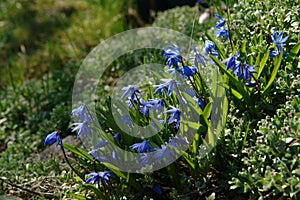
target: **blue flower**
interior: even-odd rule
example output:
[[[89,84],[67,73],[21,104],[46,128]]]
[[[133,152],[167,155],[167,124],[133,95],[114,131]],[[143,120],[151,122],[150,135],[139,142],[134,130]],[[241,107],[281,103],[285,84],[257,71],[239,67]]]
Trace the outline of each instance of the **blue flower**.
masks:
[[[178,149],[180,149],[180,145],[187,145],[188,143],[183,139],[177,136],[173,137],[175,138],[169,139],[168,144],[177,148]]]
[[[54,144],[52,143],[56,142],[56,146],[60,145],[62,149],[62,140],[60,136],[60,132],[59,131],[55,131],[50,134],[48,135],[47,136],[44,142],[44,146]]]
[[[158,85],[153,86],[153,87],[157,87],[158,88],[154,91],[154,95],[158,93],[159,92],[161,92],[163,96],[164,94],[164,89],[167,89],[168,95],[168,96],[172,96],[171,95],[174,89],[176,93],[178,96],[179,92],[178,89],[177,84],[180,84],[180,82],[173,79],[162,79],[160,80],[165,81],[165,83]]]
[[[247,63],[244,67],[244,80],[249,81],[251,77],[252,72],[253,73],[257,73],[258,72],[254,69],[255,68],[249,65]]]
[[[195,99],[197,103],[201,108],[203,111],[206,105],[204,101],[200,98],[199,97],[195,97]]]
[[[224,26],[226,22],[226,20],[222,18],[219,14],[215,14],[215,16],[220,20],[217,21],[216,28],[220,28]]]
[[[182,76],[186,76],[187,79],[189,77],[192,76],[197,73],[197,68],[193,66],[185,66],[183,67],[177,68],[176,70],[181,73]]]
[[[270,52],[270,57],[273,58],[275,58],[278,54],[279,56],[279,53],[277,49],[276,51],[274,51]]]
[[[106,188],[110,183],[111,185],[110,178],[114,178],[114,176],[111,171],[107,171],[103,172],[99,172],[95,173],[95,172],[88,174],[85,175],[91,177],[89,178],[83,183],[87,184],[92,182],[94,184],[98,184],[101,180],[102,185]]]
[[[153,186],[152,189],[153,191],[160,195],[162,195],[163,192],[162,191],[158,186]]]
[[[90,155],[96,160],[100,162],[105,162],[109,163],[110,161],[107,157],[101,156],[99,154],[99,149],[95,149],[88,152],[89,156]]]
[[[147,117],[149,116],[149,108],[150,110],[153,106],[150,102],[146,102],[142,101],[140,107],[140,109],[143,115]]]
[[[77,131],[78,129],[78,134],[77,136],[78,138],[82,136],[81,135],[85,138],[86,136],[91,134],[92,132],[87,122],[86,121],[82,123],[73,123],[72,126],[75,126],[72,131],[73,132]]]
[[[205,61],[210,60],[203,55],[199,53],[195,47],[196,46],[192,46],[194,53],[195,57],[193,58],[194,60],[194,66],[199,67],[199,64],[203,65],[204,67],[206,66]]]
[[[138,103],[140,99],[141,101],[141,98],[138,99],[135,95],[134,95],[133,94],[132,98],[125,101],[129,108],[134,108],[134,105]]]
[[[232,69],[233,73],[238,76],[239,79],[242,79],[242,76],[243,72],[241,64],[242,64],[241,61],[238,60],[239,54],[240,53],[236,52],[236,55],[232,56],[228,59],[225,61],[227,61],[226,70]]]
[[[229,31],[224,29],[220,29],[222,30],[217,30],[216,33],[216,37],[219,38],[223,36],[224,36],[224,41],[225,43],[229,36]]]
[[[138,86],[134,85],[128,85],[127,87],[123,87],[122,90],[126,90],[125,91],[121,97],[123,100],[126,96],[130,95],[128,96],[131,96],[131,99],[134,100],[135,98],[135,94],[141,94],[139,90],[138,91]]]
[[[86,122],[90,123],[92,122],[92,120],[91,116],[87,113],[86,108],[86,107],[87,106],[83,105],[77,108],[72,110],[71,114],[73,118],[77,116],[80,118],[80,122],[88,121]]]
[[[115,140],[118,142],[122,141],[121,140],[121,134],[120,133],[116,133],[114,136]]]
[[[154,153],[152,159],[157,163],[162,162],[160,161],[165,160],[166,163],[170,163],[173,159],[175,155],[175,154],[174,150],[169,147],[170,146],[161,145],[161,148],[157,149]]]
[[[274,29],[271,37],[277,48],[279,53],[281,52],[281,47],[286,45],[285,44],[285,43],[289,37],[289,36],[284,37],[286,38],[281,38],[283,37],[283,33],[281,31],[278,35],[277,37],[275,30],[274,32]]]
[[[169,125],[173,123],[174,122],[176,122],[176,124],[175,128],[178,129],[180,124],[181,111],[178,109],[178,105],[177,107],[169,106],[173,109],[171,109],[165,112],[165,114],[172,114],[168,121],[168,123]]]
[[[215,56],[215,57],[219,58],[219,55],[216,51],[216,47],[215,43],[209,40],[206,40],[205,42],[205,46],[204,50],[206,54]]]
[[[164,51],[163,57],[167,58],[167,62],[170,69],[173,66],[178,67],[178,63],[181,64],[182,64],[181,53],[181,52],[180,48],[174,45],[175,46],[169,46],[167,50],[163,49]]]
[[[154,111],[156,111],[157,109],[158,113],[159,114],[163,111],[166,106],[166,104],[164,100],[162,99],[155,99],[148,102],[149,103],[153,106],[152,109]]]
[[[136,149],[138,153],[147,153],[153,151],[154,149],[148,141],[149,140],[144,140],[143,142],[134,144],[129,147],[131,149]]]
[[[109,141],[105,140],[103,141],[102,141],[96,144],[95,147],[96,148],[100,148],[108,144],[108,142]]]

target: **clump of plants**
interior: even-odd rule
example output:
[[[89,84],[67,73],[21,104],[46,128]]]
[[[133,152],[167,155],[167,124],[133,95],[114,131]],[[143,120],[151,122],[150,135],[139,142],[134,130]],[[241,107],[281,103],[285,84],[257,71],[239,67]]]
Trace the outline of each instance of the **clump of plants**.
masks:
[[[256,140],[259,135],[252,135],[259,120],[264,118],[269,111],[267,106],[275,101],[268,96],[274,89],[274,84],[280,67],[283,61],[293,63],[299,51],[299,43],[287,51],[286,44],[290,36],[274,29],[278,27],[270,27],[268,34],[261,34],[248,40],[244,40],[232,30],[230,14],[227,19],[216,13],[217,22],[214,36],[208,33],[203,37],[204,49],[200,50],[192,46],[194,57],[189,59],[182,54],[179,46],[170,46],[163,50],[163,56],[166,60],[166,75],[156,75],[156,80],[161,80],[161,84],[154,84],[149,80],[150,87],[143,87],[135,85],[129,85],[122,88],[123,92],[116,101],[109,99],[106,104],[123,107],[118,112],[121,121],[115,120],[113,108],[99,109],[99,119],[92,118],[87,105],[83,105],[73,110],[72,115],[78,121],[73,124],[73,132],[77,131],[79,139],[93,138],[91,151],[87,152],[81,149],[63,143],[61,136],[61,131],[55,131],[47,136],[45,145],[55,143],[60,148],[70,166],[83,181],[86,189],[93,190],[98,198],[106,198],[128,196],[138,198],[147,197],[162,198],[191,197],[195,195],[205,197],[215,194],[221,198],[224,191],[206,189],[205,183],[209,178],[208,173],[213,171],[203,168],[205,166],[200,162],[207,159],[200,156],[202,144],[207,148],[213,138],[211,128],[214,103],[212,90],[218,85],[227,91],[230,102],[231,112],[236,112],[236,117],[243,116],[243,122],[249,124],[237,130],[242,133],[233,139],[225,130],[222,136],[228,140],[237,140],[234,148],[227,151],[240,151],[236,157],[240,158],[244,152],[250,151],[252,145],[251,141]],[[231,184],[230,188],[222,188],[230,191],[243,186],[248,188],[243,190],[246,195],[249,190],[252,195],[262,196],[266,194],[259,189],[255,191],[258,186],[254,184],[252,185],[246,181],[239,185],[238,178],[234,178],[225,185]],[[222,80],[209,86],[209,82],[205,81],[202,74],[204,70],[209,70],[208,65],[212,65],[221,72]],[[132,168],[146,172],[144,175],[138,174],[125,173],[118,169],[118,163],[128,161]],[[112,148],[111,144],[131,152],[139,153],[139,157],[132,161],[130,153],[126,154],[127,160],[119,156],[117,151],[106,151]],[[76,166],[70,164],[65,153],[65,148],[77,154],[79,160]],[[152,132],[138,132],[138,129],[134,129],[134,123],[143,126],[152,126],[152,130],[158,133],[151,137]],[[187,150],[180,159],[172,163],[173,157],[185,144],[189,144]],[[249,161],[245,158],[242,165],[231,169],[231,173],[243,174],[243,167],[247,166]],[[144,138],[138,139],[127,134],[124,128],[140,134],[146,134]],[[152,173],[147,172],[147,169],[156,167],[162,163],[167,163],[166,167]],[[190,121],[191,110],[195,110],[197,114],[197,123]],[[213,158],[217,154],[222,156],[223,152],[212,151],[208,158]],[[264,188],[276,195],[272,189],[275,185],[269,185]],[[95,126],[95,120],[99,120],[101,127]],[[189,109],[185,110],[183,105],[191,105]],[[195,134],[190,135],[185,130],[191,130]],[[280,195],[291,194],[289,190]],[[221,108],[226,109],[226,100]],[[189,120],[184,121],[182,116],[185,116]],[[297,185],[294,179],[291,186]],[[235,165],[242,162],[232,161]],[[168,188],[166,182],[172,183]],[[258,52],[256,46],[261,46]],[[222,166],[212,166],[218,169]],[[213,178],[219,178],[216,173]],[[216,160],[210,164],[217,164]],[[225,160],[222,164],[229,164]],[[177,132],[184,133],[178,136]],[[180,85],[185,85],[183,90]],[[268,168],[267,162],[264,167]],[[226,157],[226,151],[223,156]]]

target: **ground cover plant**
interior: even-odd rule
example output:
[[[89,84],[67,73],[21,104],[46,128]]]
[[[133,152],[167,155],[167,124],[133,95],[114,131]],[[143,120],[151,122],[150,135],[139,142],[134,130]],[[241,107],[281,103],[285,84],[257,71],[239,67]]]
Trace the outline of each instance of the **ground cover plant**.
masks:
[[[5,125],[0,131],[19,132],[15,127],[25,127],[19,139],[35,146],[55,144],[51,148],[66,161],[57,161],[54,156],[47,164],[40,163],[34,167],[27,161],[21,166],[14,162],[8,170],[6,164],[22,156],[16,146],[9,144],[8,150],[1,154],[2,163],[7,172],[15,172],[15,177],[37,178],[41,183],[45,174],[59,183],[63,183],[63,187],[36,192],[34,198],[83,199],[247,199],[298,199],[300,194],[299,125],[300,120],[299,77],[300,66],[299,55],[300,44],[299,31],[299,6],[297,2],[287,1],[283,4],[272,0],[262,2],[253,0],[240,2],[229,7],[223,12],[221,8],[208,24],[214,24],[205,32],[198,35],[200,42],[190,49],[190,57],[186,57],[182,52],[186,47],[172,44],[158,51],[134,52],[111,64],[111,71],[106,74],[108,82],[106,87],[101,82],[99,96],[108,96],[110,89],[114,84],[114,79],[118,79],[134,63],[141,64],[159,62],[166,66],[146,85],[130,85],[118,88],[118,102],[109,97],[99,100],[96,119],[91,115],[87,106],[82,105],[72,110],[70,102],[66,104],[59,101],[68,97],[62,96],[55,102],[44,102],[54,106],[53,112],[45,113],[45,120],[40,116],[33,116],[34,109],[43,109],[43,104],[33,105],[26,97],[36,95],[36,102],[42,102],[43,97],[52,99],[57,93],[50,90],[44,93],[45,86],[39,87],[32,84],[31,88],[39,88],[40,93],[31,92],[27,87],[22,91],[17,104],[20,113],[25,113],[29,123],[23,124],[22,117],[15,124],[10,122],[16,116],[3,113],[4,119],[0,122]],[[106,150],[109,142],[127,151],[141,153],[140,162],[135,164],[146,168],[165,163],[166,167],[154,172],[148,172],[143,174],[123,172],[114,167],[121,158],[101,153],[101,149]],[[223,88],[228,100],[223,100],[222,104],[225,111],[224,125],[216,144],[206,156],[200,156],[201,149],[210,143],[213,138],[211,130],[216,93],[212,92],[217,87]],[[147,139],[138,139],[127,134],[118,124],[130,129],[134,123],[144,126],[151,124],[157,134]],[[69,144],[64,138],[69,133],[83,140],[96,133],[100,139],[89,150],[81,144]],[[212,67],[220,73],[222,81],[209,83],[203,77]],[[51,82],[58,80],[57,85],[72,83],[72,73],[62,75],[58,74],[47,80]],[[121,123],[113,120],[116,114],[110,107],[111,102],[123,106]],[[166,165],[189,140],[193,142],[181,157],[170,165]],[[34,137],[25,129],[51,133],[46,137]],[[2,173],[2,187],[5,191],[9,185],[9,179],[3,177],[14,177]],[[1,101],[1,108],[9,114],[15,114],[8,111],[10,100]],[[189,117],[193,109],[198,115],[197,123],[193,123]],[[34,124],[41,121],[43,128],[37,130]],[[58,86],[58,93],[63,95],[65,89]],[[7,90],[2,96],[11,96],[11,91]],[[22,149],[22,154],[30,154],[31,148],[27,149],[27,153]],[[152,123],[153,115],[161,117]],[[195,137],[188,134],[185,130],[191,130]],[[32,188],[30,184],[24,184],[23,188]],[[94,125],[95,120],[99,122],[101,128]],[[28,196],[32,190],[21,193]],[[69,116],[73,117],[73,122],[69,124]],[[190,105],[187,110],[182,106],[186,104]],[[177,137],[178,132],[187,133]],[[199,50],[199,44],[205,48]],[[182,20],[179,15],[178,24]],[[183,93],[181,85],[185,85]],[[176,8],[176,14],[181,8]],[[66,76],[71,79],[66,82]],[[178,21],[173,19],[173,24]],[[186,33],[192,34],[193,30]]]

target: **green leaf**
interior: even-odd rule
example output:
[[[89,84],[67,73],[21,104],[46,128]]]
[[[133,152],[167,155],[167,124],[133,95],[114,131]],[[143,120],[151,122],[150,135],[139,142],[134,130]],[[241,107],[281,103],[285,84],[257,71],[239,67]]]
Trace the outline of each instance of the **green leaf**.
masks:
[[[267,52],[260,62],[257,76],[257,80],[259,78],[262,72],[263,71],[267,61],[269,57],[269,53],[270,54],[268,50]]]
[[[229,86],[229,85],[225,83],[224,82],[222,86],[232,93],[237,99],[242,99],[243,97],[239,92]]]
[[[292,62],[296,57],[300,49],[300,42],[294,46],[289,53],[287,60],[288,62]]]
[[[92,161],[94,160],[92,156],[90,155],[85,151],[77,147],[69,145],[70,144],[64,143],[63,142],[63,147],[68,150],[71,151],[71,152],[76,154],[89,160]]]
[[[247,41],[244,41],[242,44],[241,48],[241,52],[242,54],[246,54],[246,45]]]
[[[212,109],[212,104],[210,101],[205,107],[204,112],[203,110],[203,115],[205,119],[208,119],[210,117]]]
[[[263,93],[263,95],[266,95],[275,79],[277,74],[282,60],[283,54],[283,52],[281,52],[280,55],[275,58],[273,71],[272,71],[270,79]]]

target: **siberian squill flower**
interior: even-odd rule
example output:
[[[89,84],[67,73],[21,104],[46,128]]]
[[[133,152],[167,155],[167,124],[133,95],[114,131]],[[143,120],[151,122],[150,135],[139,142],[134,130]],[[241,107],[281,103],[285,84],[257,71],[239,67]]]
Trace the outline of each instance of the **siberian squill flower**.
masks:
[[[117,133],[113,136],[116,141],[119,142],[121,141],[121,134],[119,133]]]
[[[121,97],[121,99],[123,99],[127,96],[130,96],[133,101],[134,99],[136,94],[141,94],[139,90],[138,89],[139,87],[135,85],[129,85],[126,87],[124,87],[120,90],[125,90],[125,91]]]
[[[168,144],[177,148],[178,149],[180,149],[180,145],[187,145],[188,143],[183,139],[177,136],[176,136],[173,138],[169,139]]]
[[[177,107],[169,106],[173,109],[168,110],[165,112],[163,113],[167,114],[171,114],[171,116],[168,121],[168,123],[169,125],[173,123],[174,122],[176,122],[176,124],[175,128],[178,129],[180,124],[181,111],[178,109],[178,105]]]
[[[87,174],[85,175],[91,177],[89,178],[83,183],[87,184],[92,182],[94,184],[98,184],[101,180],[102,185],[106,188],[110,183],[111,185],[110,178],[114,178],[114,176],[111,171],[106,171],[104,172],[97,172],[97,173],[95,172]]]
[[[191,76],[192,76],[197,73],[197,68],[193,66],[183,66],[185,67],[180,67],[176,69],[177,71],[181,73],[181,75],[186,77],[186,79],[190,77]]]
[[[216,37],[219,38],[223,36],[224,36],[224,41],[225,43],[229,36],[229,31],[225,29],[219,29],[221,30],[217,30],[216,33]]]
[[[277,35],[279,36],[276,36],[276,32],[273,30],[272,36],[271,36],[273,41],[275,44],[279,52],[281,52],[281,47],[286,45],[285,44],[285,43],[289,37],[289,36],[284,37],[286,38],[281,38],[283,37],[283,33],[281,32]]]
[[[249,81],[251,78],[251,74],[253,73],[257,73],[257,72],[254,68],[254,67],[247,64],[245,65],[244,66],[244,80]]]
[[[95,149],[88,152],[89,156],[90,155],[96,160],[100,162],[105,162],[109,163],[110,161],[110,159],[106,158],[108,157],[102,156],[99,154],[99,149]]]
[[[194,56],[196,57],[193,58],[194,62],[194,66],[199,67],[199,64],[204,65],[202,66],[206,67],[205,61],[210,60],[203,55],[199,53],[195,47],[196,46],[192,46],[194,52]]]
[[[216,28],[220,28],[224,26],[226,22],[226,20],[222,18],[219,14],[215,14],[215,16],[220,20],[217,21]]]
[[[160,187],[154,185],[152,188],[153,191],[160,195],[162,195],[163,192],[162,191]]]
[[[173,66],[175,66],[176,69],[179,65],[180,64],[182,64],[181,53],[181,51],[179,47],[174,45],[175,46],[170,46],[166,49],[162,49],[164,50],[164,54],[163,55],[167,60],[167,62],[170,69]]]
[[[287,37],[283,38],[283,34],[284,33],[280,32],[277,37],[275,30],[274,32],[274,29],[271,37],[273,42],[276,46],[277,49],[276,50],[271,52],[269,56],[273,58],[280,54],[282,50],[282,46],[285,46],[285,43],[289,37],[290,36],[285,36]]]
[[[81,123],[74,123],[71,125],[75,126],[72,131],[73,132],[77,131],[78,129],[78,133],[77,137],[80,138],[81,136],[81,135],[85,138],[86,136],[91,134],[92,132],[87,122],[85,121]]]
[[[61,139],[59,131],[55,131],[50,134],[48,135],[47,136],[44,142],[44,146],[54,144],[52,143],[56,142],[56,146],[60,145],[62,149],[62,139]]]
[[[219,55],[216,50],[216,46],[215,43],[209,40],[206,40],[205,42],[205,46],[204,50],[206,54],[215,56],[215,57],[219,58]]]
[[[144,153],[153,152],[151,151],[155,150],[148,141],[149,140],[144,140],[143,142],[134,144],[129,147],[130,149],[134,149],[137,150],[138,153]]]
[[[77,116],[79,117],[80,121],[81,122],[88,121],[86,122],[90,123],[92,122],[92,118],[91,117],[87,112],[86,106],[84,105],[81,106],[77,108],[72,110],[71,114],[73,118]]]
[[[204,101],[199,97],[196,97],[194,98],[198,105],[198,107],[199,105],[201,109],[204,110],[204,109],[206,105]]]
[[[173,79],[160,79],[165,82],[159,85],[155,85],[152,87],[156,87],[158,88],[154,91],[154,95],[158,93],[159,92],[161,92],[163,96],[164,94],[164,90],[167,89],[168,96],[172,96],[171,95],[174,90],[177,95],[178,95],[179,92],[178,89],[177,85],[182,83]]]
[[[157,109],[158,113],[159,114],[163,111],[166,106],[164,99],[155,99],[148,102],[149,103],[153,106],[152,109],[154,111],[156,111]]]
[[[146,102],[142,101],[140,107],[140,109],[143,115],[147,117],[149,116],[149,108],[150,110],[153,106],[150,102]]]
[[[152,157],[153,160],[157,163],[161,162],[163,160],[168,163],[172,161],[174,156],[175,156],[175,153],[173,148],[172,150],[169,146],[161,145],[161,148],[156,149],[156,151],[154,151],[154,153]]]
[[[242,76],[243,72],[241,64],[242,64],[241,61],[238,60],[239,56],[239,54],[237,51],[236,54],[233,56],[232,56],[226,60],[224,61],[227,62],[226,69],[227,70],[232,69],[233,73],[238,76],[239,79],[242,79]]]

